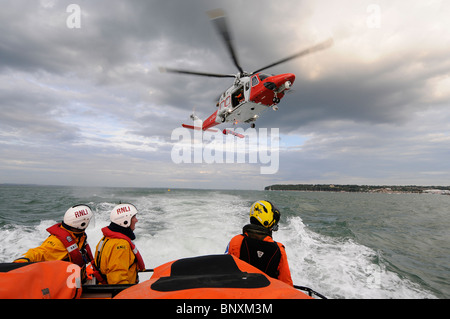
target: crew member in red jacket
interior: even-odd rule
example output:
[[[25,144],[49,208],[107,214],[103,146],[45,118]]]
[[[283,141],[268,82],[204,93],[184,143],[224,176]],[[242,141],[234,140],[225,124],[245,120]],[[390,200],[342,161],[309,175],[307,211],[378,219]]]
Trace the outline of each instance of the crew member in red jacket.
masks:
[[[291,276],[284,245],[273,240],[272,235],[272,231],[278,230],[278,223],[280,219],[280,212],[270,201],[256,201],[251,207],[250,212],[250,224],[243,226],[243,233],[232,238],[227,248],[226,253],[233,255],[244,261],[245,261],[259,269],[271,277],[278,279],[292,286],[293,282]]]
[[[52,226],[46,230],[51,234],[40,246],[30,249],[21,257],[15,260],[16,263],[23,262],[36,262],[56,260],[69,261],[83,267],[93,261],[92,253],[87,242],[87,237],[85,230],[88,226],[93,214],[89,206],[85,205],[76,205],[69,208],[64,215],[63,221]]]

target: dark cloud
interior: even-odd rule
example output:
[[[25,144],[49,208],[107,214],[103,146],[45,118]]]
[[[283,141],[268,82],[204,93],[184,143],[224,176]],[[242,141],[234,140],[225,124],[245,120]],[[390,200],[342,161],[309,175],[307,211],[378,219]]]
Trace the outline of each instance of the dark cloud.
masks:
[[[36,181],[45,182],[46,173],[62,182],[80,172],[77,184],[90,183],[90,176],[99,174],[97,181],[112,182],[109,173],[115,176],[133,175],[136,185],[156,186],[168,179],[187,187],[196,174],[216,172],[200,185],[235,186],[233,175],[242,175],[241,185],[263,185],[271,180],[326,181],[378,181],[383,179],[395,181],[432,180],[450,170],[445,164],[449,148],[448,106],[450,99],[450,59],[447,14],[450,6],[437,2],[380,1],[381,25],[375,29],[367,25],[369,1],[330,2],[280,1],[157,1],[78,1],[81,11],[81,29],[69,29],[65,23],[69,15],[65,8],[74,1],[43,0],[30,2],[9,0],[0,13],[0,143],[5,151],[0,164],[0,174],[10,182],[31,170],[42,170]],[[267,71],[273,73],[296,73],[293,91],[284,98],[277,112],[266,111],[257,123],[257,127],[277,127],[288,144],[280,153],[280,172],[271,176],[260,176],[256,165],[190,165],[188,170],[170,162],[171,132],[189,119],[192,110],[203,119],[215,111],[214,100],[233,82],[229,79],[213,79],[160,73],[158,67],[163,66],[222,73],[238,72],[205,12],[218,7],[225,8],[240,61],[245,70],[251,71],[292,54],[333,36],[336,45],[326,51],[278,66]],[[40,151],[34,162],[25,150],[18,151],[23,144]],[[88,158],[76,164],[67,152],[88,154]],[[149,184],[149,174],[156,174]],[[141,177],[137,171],[147,171]],[[51,162],[50,156],[60,159]]]

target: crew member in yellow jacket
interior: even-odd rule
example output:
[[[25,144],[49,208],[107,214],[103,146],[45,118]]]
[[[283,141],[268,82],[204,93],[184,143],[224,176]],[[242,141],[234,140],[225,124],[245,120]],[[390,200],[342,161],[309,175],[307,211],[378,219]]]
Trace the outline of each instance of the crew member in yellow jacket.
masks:
[[[83,267],[92,261],[92,254],[87,241],[87,237],[85,230],[88,226],[93,214],[89,206],[85,205],[76,205],[69,208],[64,215],[63,221],[52,226],[46,230],[51,234],[40,246],[30,249],[21,257],[15,260],[14,263],[27,262],[36,262],[57,260],[68,261]]]
[[[135,226],[138,221],[136,216],[137,210],[135,206],[131,204],[119,204],[111,211],[110,218],[111,222],[109,226],[103,228],[102,231],[104,236],[99,242],[96,248],[95,260],[96,266],[108,284],[134,284],[138,282],[138,272],[146,269],[141,255],[133,242],[135,238],[134,230]]]

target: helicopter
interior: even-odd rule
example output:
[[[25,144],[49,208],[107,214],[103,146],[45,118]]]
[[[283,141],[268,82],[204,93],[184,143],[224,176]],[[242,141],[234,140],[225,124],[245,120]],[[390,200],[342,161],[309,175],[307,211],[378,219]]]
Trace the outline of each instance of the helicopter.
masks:
[[[193,112],[190,117],[195,123],[202,123],[200,128],[194,125],[182,124],[183,128],[206,131],[216,131],[211,129],[213,127],[223,123],[233,123],[233,125],[240,123],[250,123],[251,128],[255,127],[255,121],[259,118],[260,114],[270,108],[276,111],[281,100],[292,87],[296,77],[293,73],[289,73],[274,75],[261,72],[267,69],[300,57],[329,48],[334,44],[332,38],[273,63],[260,68],[252,72],[245,72],[239,63],[234,46],[225,13],[221,8],[206,12],[223,41],[233,62],[239,72],[235,74],[224,74],[201,72],[179,69],[160,67],[160,71],[163,72],[221,78],[234,78],[234,84],[221,94],[216,104],[217,110],[210,115],[207,119],[202,122]],[[244,136],[229,129],[223,129],[223,135],[231,134],[241,138],[245,137]]]

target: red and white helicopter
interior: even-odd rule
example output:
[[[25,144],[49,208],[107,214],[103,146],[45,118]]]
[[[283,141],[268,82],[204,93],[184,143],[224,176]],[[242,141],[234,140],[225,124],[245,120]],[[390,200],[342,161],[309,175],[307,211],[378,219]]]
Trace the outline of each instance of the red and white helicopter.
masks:
[[[252,72],[245,72],[239,64],[230,33],[227,25],[227,21],[223,10],[217,9],[207,13],[220,34],[239,73],[235,74],[221,74],[200,72],[169,68],[160,68],[160,72],[167,72],[192,75],[222,78],[235,78],[234,83],[220,97],[216,105],[218,109],[204,121],[201,128],[196,126],[183,124],[185,128],[205,131],[217,125],[228,122],[235,124],[240,123],[251,123],[251,128],[255,127],[254,122],[259,118],[259,114],[271,107],[274,111],[279,110],[277,105],[292,86],[295,80],[295,75],[291,73],[272,75],[260,72],[269,68],[280,64],[330,47],[333,43],[332,39],[323,42]],[[228,129],[224,129],[222,134],[231,134],[243,138],[244,136]],[[191,114],[191,119],[195,121],[200,120],[195,114]]]

